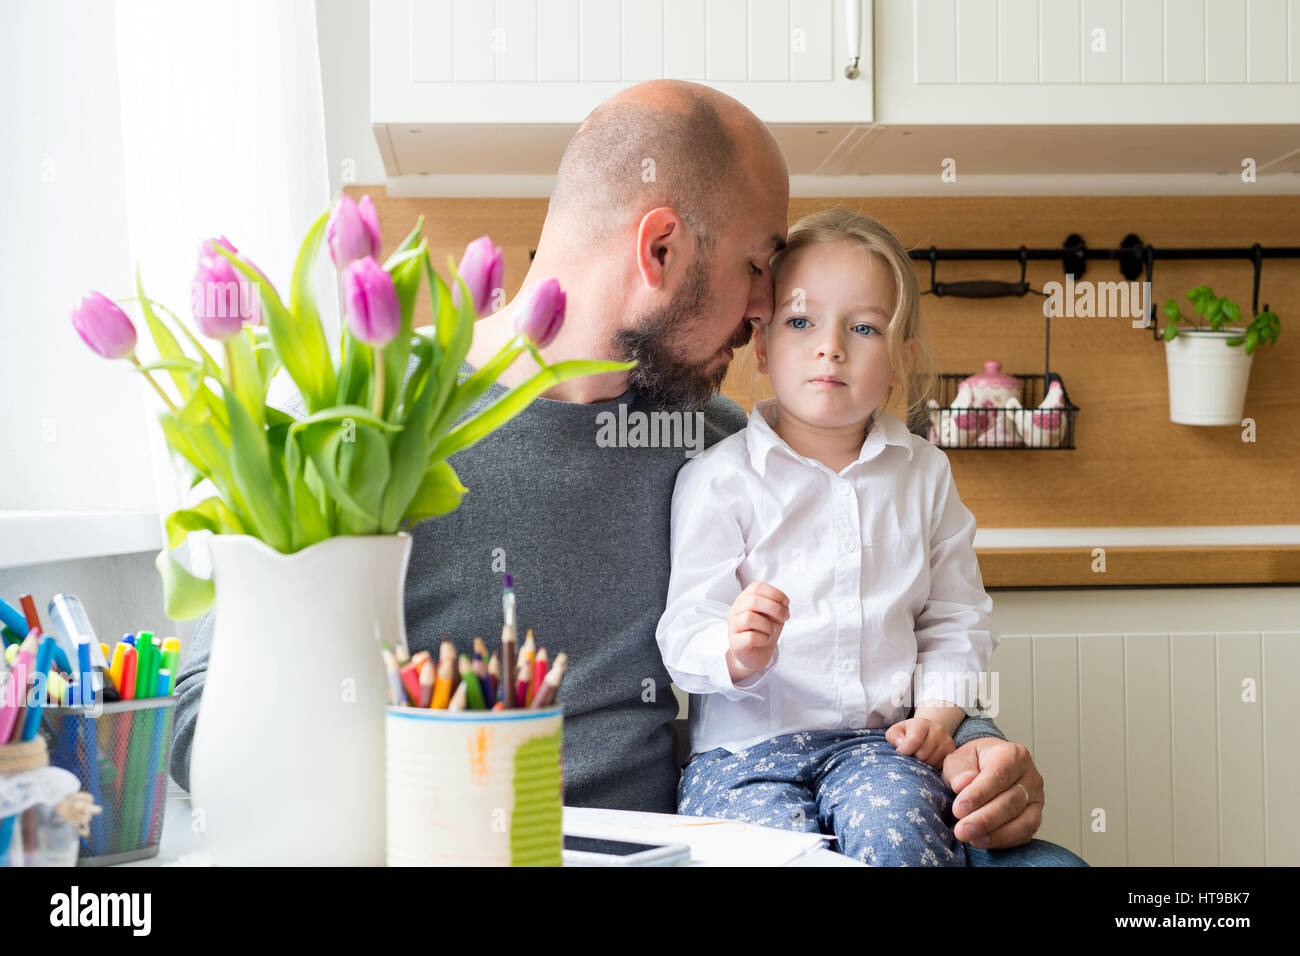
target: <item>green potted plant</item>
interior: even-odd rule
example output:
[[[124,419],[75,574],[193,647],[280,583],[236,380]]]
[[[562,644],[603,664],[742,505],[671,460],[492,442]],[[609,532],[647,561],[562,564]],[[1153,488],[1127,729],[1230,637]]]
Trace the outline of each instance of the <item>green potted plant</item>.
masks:
[[[1166,348],[1171,420],[1176,423],[1194,425],[1237,425],[1241,423],[1254,350],[1258,345],[1275,343],[1279,333],[1279,316],[1268,310],[1258,313],[1246,327],[1229,325],[1242,322],[1242,313],[1236,302],[1216,295],[1208,284],[1191,289],[1185,298],[1193,305],[1195,315],[1205,322],[1192,328],[1180,328],[1179,323],[1191,323],[1192,319],[1182,314],[1175,299],[1167,298],[1162,311],[1168,323],[1163,331]]]
[[[526,289],[515,317],[516,336],[474,375],[459,378],[477,318],[500,290],[502,256],[486,236],[472,243],[458,269],[448,260],[454,291],[433,271],[420,222],[381,266],[379,228],[370,199],[344,196],[308,230],[284,298],[260,270],[224,238],[204,242],[190,296],[197,332],[145,294],[137,273],[135,298],[158,353],[150,362],[136,358],[136,328],[121,307],[100,293],[88,294],[71,317],[86,344],[104,358],[129,360],[159,395],[162,433],[196,485],[207,478],[216,493],[165,518],[166,545],[157,558],[170,617],[191,619],[216,602],[215,629],[191,760],[192,797],[203,818],[205,845],[218,865],[273,863],[287,859],[310,864],[381,865],[385,862],[385,707],[388,689],[379,646],[404,644],[403,593],[413,523],[457,509],[465,491],[447,458],[504,425],[551,385],[582,375],[628,369],[635,363],[576,360],[547,365],[538,351],[556,335],[565,312],[565,294],[553,278]],[[322,245],[326,245],[342,280],[346,317],[336,349],[328,344],[309,279]],[[459,420],[525,350],[542,369],[470,418]],[[212,580],[200,579],[176,563],[169,553],[195,531],[211,532]],[[297,387],[305,414],[294,416],[266,402],[270,380],[282,367]],[[432,327],[412,328],[415,301],[425,278],[433,309]]]

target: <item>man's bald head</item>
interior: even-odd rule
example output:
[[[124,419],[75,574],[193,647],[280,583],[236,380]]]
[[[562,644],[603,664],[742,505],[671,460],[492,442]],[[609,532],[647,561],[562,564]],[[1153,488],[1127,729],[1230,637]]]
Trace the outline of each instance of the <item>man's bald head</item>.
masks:
[[[632,86],[608,98],[590,114],[568,144],[560,164],[547,212],[577,244],[592,249],[604,244],[651,209],[671,206],[700,237],[701,248],[712,248],[751,181],[745,157],[763,153],[770,140],[769,156],[780,152],[767,129],[736,100],[704,85],[674,80],[654,80]]]

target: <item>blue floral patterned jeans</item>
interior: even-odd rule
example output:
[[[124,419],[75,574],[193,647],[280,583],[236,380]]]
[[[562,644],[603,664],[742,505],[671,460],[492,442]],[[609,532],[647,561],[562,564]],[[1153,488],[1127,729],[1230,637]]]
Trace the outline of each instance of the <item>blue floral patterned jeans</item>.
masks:
[[[834,848],[871,866],[1087,865],[1065,849],[1040,840],[1006,851],[971,849],[953,835],[952,792],[936,769],[912,757],[898,754],[881,729],[855,731],[811,731],[774,737],[734,754],[721,748],[696,755],[685,768],[678,789],[678,813],[732,819],[772,827],[836,835]]]

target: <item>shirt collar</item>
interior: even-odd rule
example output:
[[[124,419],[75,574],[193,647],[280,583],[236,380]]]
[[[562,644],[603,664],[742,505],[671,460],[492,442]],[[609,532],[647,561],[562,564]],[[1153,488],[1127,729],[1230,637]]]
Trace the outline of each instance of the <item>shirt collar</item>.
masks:
[[[778,414],[777,399],[769,398],[756,402],[751,413],[746,431],[746,441],[751,464],[760,475],[765,475],[767,456],[775,451],[809,464],[821,464],[796,453],[772,426]],[[909,462],[913,454],[913,436],[900,419],[878,407],[872,414],[872,421],[858,457],[852,465],[867,463],[882,453],[886,445],[899,445],[906,449]]]

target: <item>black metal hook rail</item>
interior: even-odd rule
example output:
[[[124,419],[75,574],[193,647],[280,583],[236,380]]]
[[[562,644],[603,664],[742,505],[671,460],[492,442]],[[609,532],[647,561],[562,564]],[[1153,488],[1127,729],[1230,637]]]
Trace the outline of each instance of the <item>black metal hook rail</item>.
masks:
[[[951,295],[976,298],[1044,294],[1030,288],[1025,279],[1027,262],[1031,260],[1060,260],[1065,274],[1076,280],[1085,274],[1088,260],[1110,260],[1119,262],[1121,274],[1131,282],[1145,274],[1145,281],[1151,282],[1155,260],[1247,260],[1254,266],[1251,314],[1258,314],[1260,277],[1263,259],[1300,259],[1300,246],[1262,247],[1258,242],[1249,247],[1157,248],[1143,242],[1135,233],[1125,236],[1119,248],[1089,248],[1079,234],[1070,234],[1060,248],[1015,248],[939,249],[933,246],[908,251],[912,260],[929,261],[931,265],[931,288],[926,292],[938,296]],[[937,262],[942,261],[1019,261],[1021,265],[1021,281],[974,280],[949,283],[937,282],[935,276]],[[1152,313],[1147,319],[1158,339],[1159,333],[1155,306],[1152,302]]]

